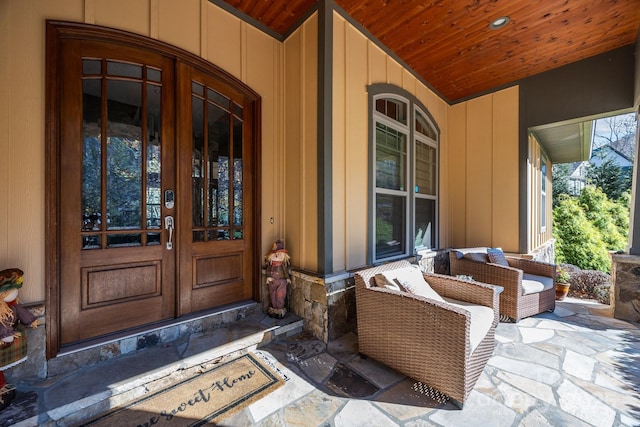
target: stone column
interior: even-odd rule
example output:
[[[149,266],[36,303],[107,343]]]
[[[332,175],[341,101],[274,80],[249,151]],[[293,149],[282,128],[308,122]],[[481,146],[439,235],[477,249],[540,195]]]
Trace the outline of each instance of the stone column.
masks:
[[[640,131],[636,132],[635,152],[636,154],[634,159],[632,183],[632,190],[631,195],[632,197],[630,217],[629,244],[628,253],[632,255],[640,255],[640,174],[639,162],[638,158],[640,154]]]
[[[611,282],[610,295],[610,303],[613,309],[613,316],[618,319],[635,322],[640,322],[640,256],[623,254],[611,254],[612,260]]]

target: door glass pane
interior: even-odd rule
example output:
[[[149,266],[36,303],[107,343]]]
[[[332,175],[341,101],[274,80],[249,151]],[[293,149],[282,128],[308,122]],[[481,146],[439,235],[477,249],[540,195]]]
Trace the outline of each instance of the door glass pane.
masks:
[[[416,222],[415,226],[414,247],[417,248],[435,248],[435,226],[436,204],[435,200],[419,198],[416,198],[415,217]]]
[[[230,116],[228,112],[211,103],[208,103],[208,121],[209,137],[208,141],[209,149],[208,155],[209,169],[209,206],[210,214],[208,226],[214,226],[218,225],[229,226],[230,194],[229,164],[230,146],[230,130],[229,126],[230,122]]]
[[[146,170],[146,214],[147,228],[157,229],[161,228],[161,122],[161,87],[156,85],[147,84],[147,147]]]
[[[83,59],[83,75],[101,75],[101,67],[102,61],[99,59]]]
[[[156,68],[147,67],[147,79],[151,81],[157,82],[161,82],[162,74],[161,70],[155,69]]]
[[[423,142],[416,141],[416,147],[415,151],[416,159],[416,174],[415,193],[430,195],[436,196],[436,173],[437,169],[436,156],[436,149],[433,147]]]
[[[141,210],[142,182],[142,130],[140,121],[141,107],[141,92],[142,84],[138,82],[111,80],[107,82],[107,118],[107,228],[111,230],[140,228],[142,219]]]
[[[376,194],[376,258],[377,260],[405,253],[405,213],[406,197],[398,196]]]
[[[406,180],[407,138],[405,134],[397,130],[380,123],[376,123],[376,187],[381,188],[404,191],[406,188],[405,180]]]
[[[228,109],[229,107],[230,99],[223,95],[212,89],[208,88],[207,93],[207,99],[215,103],[224,108]]]
[[[101,160],[101,79],[84,79],[83,83],[83,142],[82,165],[82,231],[97,231],[101,229],[101,173],[102,169]],[[97,239],[91,237],[82,247],[95,246]]]
[[[129,77],[140,79],[142,76],[142,66],[136,64],[132,64],[123,62],[113,61],[107,61],[107,73],[110,75]]]
[[[204,137],[203,133],[204,127],[203,122],[204,102],[200,97],[192,96],[192,107],[193,111],[192,118],[192,215],[193,227],[202,227],[204,223],[204,172],[203,168],[204,164]]]
[[[243,208],[242,175],[243,171],[242,164],[242,134],[243,130],[242,121],[235,117],[234,118],[233,141],[233,155],[234,159],[233,170],[234,177],[233,182],[233,195],[234,200],[233,215],[233,226],[243,226]],[[233,238],[236,238],[235,233]]]

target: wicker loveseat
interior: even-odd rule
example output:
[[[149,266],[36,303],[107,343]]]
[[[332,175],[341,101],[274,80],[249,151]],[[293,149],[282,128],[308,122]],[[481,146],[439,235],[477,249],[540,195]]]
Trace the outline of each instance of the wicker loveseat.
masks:
[[[506,316],[515,321],[546,311],[553,311],[555,307],[555,285],[556,265],[517,257],[505,256],[507,266],[490,262],[487,258],[487,248],[479,248],[453,249],[449,254],[451,276],[463,275],[470,276],[477,281],[499,285],[505,289],[500,295],[500,314]]]
[[[356,272],[355,277],[359,352],[376,360],[451,398],[454,403],[461,408],[483,370],[495,347],[495,328],[499,319],[498,300],[499,288],[491,285],[466,281],[442,275],[428,274],[421,275],[428,284],[445,302],[428,298],[424,296],[380,286],[375,276],[383,272],[392,277],[394,272],[412,265],[404,260]],[[484,318],[476,317],[474,309],[483,310]],[[452,300],[458,300],[459,305],[451,305]]]

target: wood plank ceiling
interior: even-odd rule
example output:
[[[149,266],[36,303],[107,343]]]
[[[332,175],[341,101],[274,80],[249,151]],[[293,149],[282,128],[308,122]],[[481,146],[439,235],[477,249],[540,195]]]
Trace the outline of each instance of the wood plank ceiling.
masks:
[[[426,81],[451,102],[507,84],[532,75],[621,47],[634,44],[640,24],[640,0],[382,0],[334,0],[336,4],[410,66]],[[224,0],[230,5],[282,35],[287,34],[309,10],[316,7],[317,2],[313,0]],[[508,16],[511,20],[504,28],[496,30],[489,29],[490,22],[502,16]]]

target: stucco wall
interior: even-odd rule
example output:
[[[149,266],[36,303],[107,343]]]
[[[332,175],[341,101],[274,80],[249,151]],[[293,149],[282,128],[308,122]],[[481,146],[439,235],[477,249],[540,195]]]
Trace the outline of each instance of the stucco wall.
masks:
[[[102,25],[134,32],[170,43],[201,56],[236,76],[262,96],[262,151],[263,155],[262,200],[262,252],[267,253],[273,240],[284,234],[283,196],[281,190],[284,160],[282,110],[282,43],[238,19],[205,0],[185,0],[178,2],[163,0],[130,1],[126,0],[38,0],[22,1],[10,0],[0,2],[0,39],[4,42],[0,54],[0,155],[3,165],[0,169],[0,268],[19,267],[25,271],[25,285],[21,292],[23,302],[43,301],[45,296],[44,263],[44,131],[45,19],[54,19]]]

